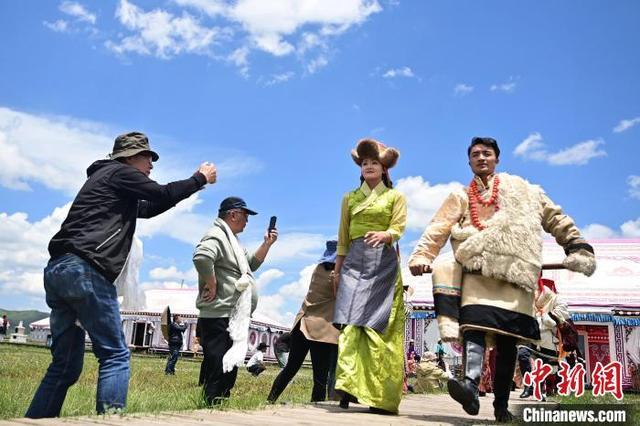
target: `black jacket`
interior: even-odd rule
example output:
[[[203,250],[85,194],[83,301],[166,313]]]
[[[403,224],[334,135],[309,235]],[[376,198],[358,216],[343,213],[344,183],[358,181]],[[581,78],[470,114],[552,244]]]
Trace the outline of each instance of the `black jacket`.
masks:
[[[206,184],[206,177],[199,172],[187,179],[161,185],[150,179],[143,173],[133,167],[114,160],[101,160],[93,163],[87,170],[88,179],[78,193],[60,230],[50,241],[48,248],[52,258],[71,252],[82,258],[113,283],[123,268],[129,253],[136,224],[136,217],[149,218],[162,213],[194,193]]]
[[[183,343],[183,339],[182,334],[186,329],[188,325],[184,324],[180,325],[172,321],[169,328],[169,343],[168,341],[170,347],[181,347]]]

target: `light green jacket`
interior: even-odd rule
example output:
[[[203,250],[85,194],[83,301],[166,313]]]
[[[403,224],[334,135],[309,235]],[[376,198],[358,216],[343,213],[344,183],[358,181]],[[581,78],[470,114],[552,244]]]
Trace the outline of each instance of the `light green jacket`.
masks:
[[[342,201],[340,223],[338,237],[337,255],[346,256],[352,240],[362,237],[369,231],[386,231],[391,235],[393,242],[398,241],[404,232],[407,216],[406,200],[402,194],[396,190],[388,188],[381,181],[373,190],[368,187],[367,183],[363,182],[360,188],[345,194]]]
[[[222,220],[218,218],[197,245],[194,252],[193,261],[199,276],[198,282],[199,290],[195,305],[200,311],[200,318],[214,318],[229,317],[240,295],[235,286],[235,282],[242,275],[234,254],[232,247],[223,229]],[[203,290],[206,283],[205,278],[214,274],[217,281],[217,289],[216,298],[211,302],[205,302]],[[254,254],[250,255],[244,249],[251,271],[255,271],[261,266],[262,262],[256,258]],[[257,289],[252,285],[252,304],[251,313],[256,309],[258,300]]]

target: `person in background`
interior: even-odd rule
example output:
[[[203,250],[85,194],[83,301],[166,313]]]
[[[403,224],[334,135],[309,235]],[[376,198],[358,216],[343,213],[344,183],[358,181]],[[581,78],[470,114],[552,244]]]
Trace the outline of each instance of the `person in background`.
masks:
[[[518,347],[520,369],[523,376],[532,370],[530,358],[540,358],[546,364],[550,365],[553,370],[543,385],[542,401],[546,400],[546,394],[553,394],[555,390],[555,383],[553,379],[558,370],[561,341],[558,337],[558,325],[570,318],[570,313],[567,305],[558,294],[554,281],[540,277],[538,288],[535,294],[535,306],[537,310],[536,316],[540,331],[540,340],[530,343],[528,347]],[[523,399],[533,395],[533,385],[526,386],[519,397]]]
[[[174,313],[173,317],[173,321],[170,325],[169,332],[169,356],[166,363],[165,372],[166,375],[175,375],[175,367],[181,350],[183,345],[183,332],[187,329],[187,325],[182,322],[180,315]]]
[[[287,363],[290,352],[291,338],[291,332],[280,332],[276,342],[274,346],[274,351],[280,368],[284,368]]]
[[[491,393],[493,391],[492,380],[492,374],[490,362],[490,351],[496,350],[492,348],[487,348],[485,351],[485,355],[482,368],[481,378],[478,389],[479,391],[479,396],[484,396],[488,393]]]
[[[261,341],[257,347],[256,351],[249,360],[246,367],[248,372],[249,372],[256,377],[263,372],[266,368],[264,361],[264,354],[269,346],[265,343]]]
[[[291,333],[289,358],[287,364],[275,379],[267,399],[269,403],[274,403],[300,369],[308,353],[310,352],[313,372],[313,386],[311,396],[312,403],[326,400],[328,392],[330,397],[333,389],[330,377],[331,371],[335,369],[335,362],[338,350],[337,346],[339,333],[332,323],[334,312],[335,299],[330,274],[335,265],[337,241],[331,240],[326,242],[326,250],[312,274],[308,290],[299,312],[295,318]]]
[[[6,314],[5,313],[2,317],[2,321],[0,324],[0,334],[4,335],[6,338],[6,335],[8,332],[10,325],[10,323]]]
[[[83,368],[85,340],[85,333],[89,334],[93,351],[99,362],[96,409],[99,414],[125,409],[130,373],[130,354],[124,337],[115,281],[127,263],[138,218],[150,218],[167,211],[205,186],[216,181],[217,173],[214,165],[204,162],[194,174],[186,179],[161,185],[149,178],[153,165],[159,158],[158,154],[150,149],[148,137],[138,131],[117,136],[109,159],[96,161],[87,168],[87,179],[75,198],[60,229],[51,239],[48,248],[51,257],[44,271],[44,285],[47,303],[51,310],[50,321],[52,336],[52,361],[26,413],[27,418],[58,417],[69,387],[77,381]]]

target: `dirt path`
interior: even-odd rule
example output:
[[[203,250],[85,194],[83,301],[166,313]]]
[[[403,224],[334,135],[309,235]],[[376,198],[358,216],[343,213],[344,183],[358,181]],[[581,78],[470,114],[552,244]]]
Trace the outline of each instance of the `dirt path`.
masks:
[[[275,405],[261,410],[245,411],[230,411],[202,410],[153,414],[129,414],[125,416],[108,416],[72,417],[40,420],[16,419],[9,421],[0,421],[0,426],[24,424],[51,425],[71,425],[78,424],[101,425],[128,425],[132,426],[145,425],[204,425],[208,424],[223,425],[368,425],[437,425],[486,424],[492,424],[494,420],[491,394],[482,398],[479,416],[467,416],[460,406],[446,394],[429,395],[410,395],[403,398],[398,416],[383,416],[369,413],[368,408],[354,403],[348,410],[341,410],[335,402],[329,402],[303,406]],[[518,398],[518,393],[511,392],[511,405],[522,403]]]

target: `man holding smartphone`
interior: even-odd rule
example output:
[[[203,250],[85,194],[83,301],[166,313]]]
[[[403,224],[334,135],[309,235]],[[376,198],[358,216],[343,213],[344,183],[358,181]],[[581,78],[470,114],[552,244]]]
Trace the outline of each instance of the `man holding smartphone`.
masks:
[[[217,219],[196,247],[193,260],[199,276],[199,291],[195,306],[200,310],[199,321],[201,328],[201,343],[204,355],[203,368],[204,393],[207,404],[216,404],[229,397],[237,376],[237,365],[242,365],[247,351],[247,340],[249,317],[257,306],[258,294],[252,273],[257,270],[264,261],[269,250],[277,239],[278,233],[274,226],[265,233],[263,242],[251,256],[240,244],[236,236],[246,228],[249,216],[258,214],[249,208],[244,200],[238,197],[228,197],[221,202]]]

